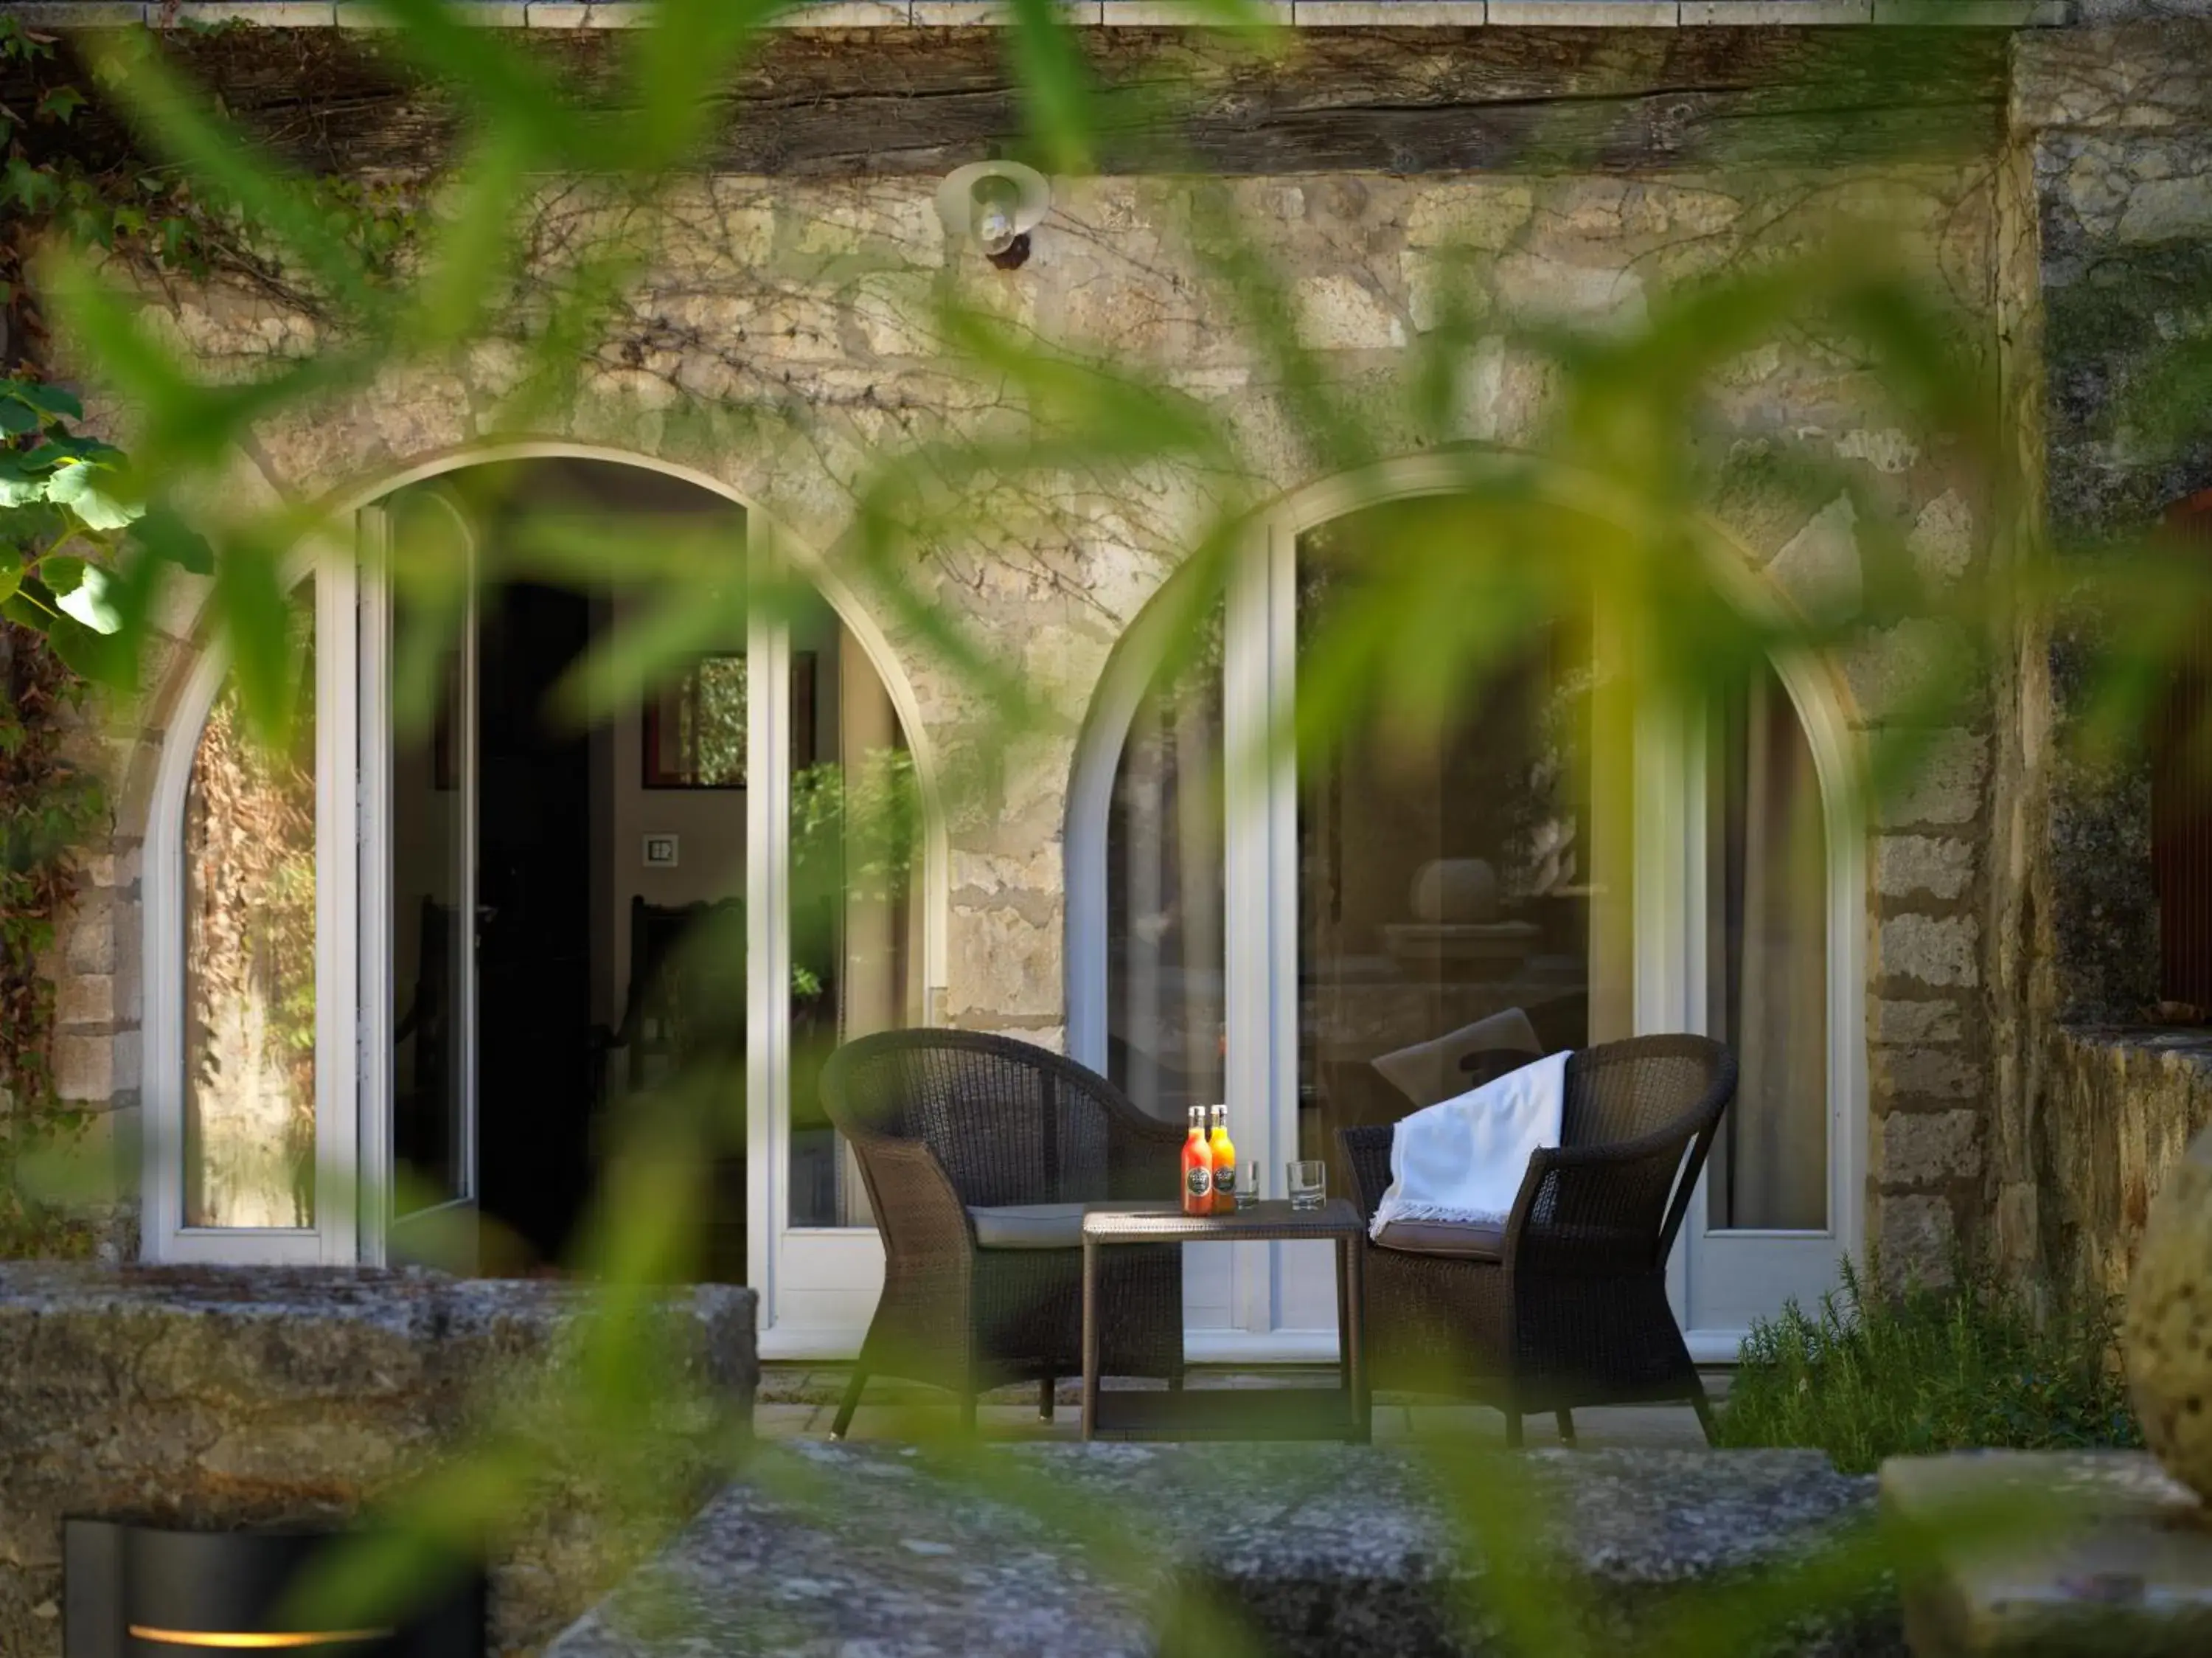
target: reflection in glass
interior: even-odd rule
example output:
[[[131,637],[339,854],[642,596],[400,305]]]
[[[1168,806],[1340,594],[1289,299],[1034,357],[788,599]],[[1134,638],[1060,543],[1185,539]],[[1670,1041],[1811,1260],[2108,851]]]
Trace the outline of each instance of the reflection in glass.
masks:
[[[1297,839],[1300,1155],[1334,1161],[1338,1129],[1389,1123],[1550,1052],[1628,1034],[1627,796],[1619,763],[1594,764],[1595,753],[1616,753],[1610,704],[1595,670],[1589,620],[1563,618],[1534,624],[1462,689],[1451,716],[1419,733],[1371,714],[1332,733],[1328,751],[1299,760]],[[1301,655],[1390,550],[1388,537],[1445,533],[1449,518],[1382,508],[1302,536],[1297,552],[1297,637]]]
[[[740,789],[745,785],[747,760],[747,662],[741,652],[707,655],[651,698],[644,713],[644,787],[656,789]],[[811,709],[795,699],[794,721],[806,722]],[[794,738],[799,747],[811,748],[803,735]]]
[[[428,732],[396,732],[392,753],[391,805],[392,966],[394,1214],[400,1216],[467,1195],[465,1143],[467,1098],[466,988],[474,964],[464,920],[472,847],[467,804],[471,771],[462,649],[456,642],[445,647],[435,708]],[[393,607],[394,655],[411,660],[411,635],[432,625],[400,597]]]
[[[1224,756],[1221,661],[1222,609],[1217,605],[1195,649],[1175,675],[1153,683],[1135,710],[1116,767],[1107,823],[1109,1073],[1140,1109],[1166,1120],[1180,1122],[1188,1106],[1224,1100]]]
[[[193,1228],[308,1228],[315,1223],[315,788],[311,596],[300,599],[295,715],[287,742],[273,752],[248,732],[234,686],[227,686],[210,712],[195,751],[185,812],[184,1223]]]
[[[919,813],[910,754],[889,694],[862,648],[826,602],[817,600],[792,622],[794,668],[791,808],[791,1046],[790,1224],[799,1227],[866,1227],[873,1222],[856,1161],[829,1124],[820,1105],[820,1070],[835,1046],[860,1036],[905,1026],[915,1019],[921,930],[915,919]]]
[[[1826,832],[1814,759],[1786,690],[1770,667],[1715,711],[1709,745],[1708,1027],[1736,1051],[1740,1067],[1738,1094],[1711,1151],[1708,1179],[1709,1224],[1717,1228],[1824,1229],[1828,1222]]]

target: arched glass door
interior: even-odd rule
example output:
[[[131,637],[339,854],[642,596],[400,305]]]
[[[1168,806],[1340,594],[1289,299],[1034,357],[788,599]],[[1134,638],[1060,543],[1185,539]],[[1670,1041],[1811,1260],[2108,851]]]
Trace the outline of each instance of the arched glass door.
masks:
[[[691,1271],[761,1289],[764,1346],[799,1353],[849,1353],[872,1310],[882,1255],[854,1164],[821,1114],[815,1076],[836,1042],[921,1018],[941,966],[942,857],[878,639],[787,567],[758,519],[720,493],[639,465],[536,452],[410,484],[361,509],[356,547],[326,550],[301,595],[293,650],[298,714],[282,753],[252,746],[220,660],[200,663],[183,691],[157,776],[148,839],[146,1253],[152,1259],[341,1263],[418,1259],[494,1273],[566,1266],[635,1102],[682,1086],[704,1126],[705,1224]],[[582,720],[559,690],[601,639],[677,613],[684,638],[663,674],[622,707]],[[653,585],[678,543],[730,579]]]
[[[919,800],[904,731],[871,657],[838,610],[792,573],[751,514],[698,487],[611,462],[549,460],[453,475],[398,493],[365,512],[361,741],[366,787],[362,939],[367,1002],[364,1166],[383,1198],[372,1248],[497,1272],[568,1261],[610,1158],[654,1100],[678,1098],[702,1137],[703,1224],[693,1271],[757,1286],[782,1339],[850,1346],[880,1281],[880,1250],[855,1165],[820,1112],[816,1074],[836,1042],[918,1018],[924,1000]],[[667,621],[681,600],[684,645],[635,699],[585,722],[562,713],[564,685],[599,646]],[[634,572],[678,544],[732,570],[730,587],[666,588]],[[604,547],[604,556],[541,576],[538,545]]]
[[[1224,599],[1218,641],[1170,674],[1146,674],[1144,623],[1105,685],[1070,803],[1071,1045],[1139,1097],[1171,1104],[1217,1082],[1194,1064],[1193,1032],[1220,1031],[1221,1073],[1240,1145],[1274,1166],[1291,1155],[1330,1156],[1337,1128],[1393,1120],[1540,1054],[1650,1030],[1710,1030],[1738,1051],[1744,1083],[1671,1269],[1677,1308],[1701,1356],[1730,1357],[1750,1318],[1819,1295],[1856,1239],[1848,1106],[1863,1086],[1856,1054],[1857,860],[1839,814],[1840,744],[1800,712],[1818,676],[1768,671],[1701,713],[1630,705],[1603,604],[1528,619],[1429,728],[1407,730],[1346,704],[1326,747],[1295,753],[1298,686],[1311,639],[1358,596],[1396,534],[1427,533],[1420,508],[1399,505],[1269,524]],[[1236,1261],[1190,1273],[1193,1353],[1297,1357],[1333,1340],[1333,1290],[1321,1252],[1254,1246]]]

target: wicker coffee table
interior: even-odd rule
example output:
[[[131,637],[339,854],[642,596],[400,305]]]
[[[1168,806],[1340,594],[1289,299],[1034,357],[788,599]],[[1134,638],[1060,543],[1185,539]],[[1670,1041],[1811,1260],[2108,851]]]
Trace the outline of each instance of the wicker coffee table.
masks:
[[[1294,1210],[1287,1200],[1261,1201],[1225,1216],[1203,1216],[1099,1205],[1083,1217],[1083,1439],[1214,1440],[1334,1439],[1364,1444],[1370,1437],[1370,1405],[1362,1354],[1364,1225],[1355,1205],[1340,1198],[1311,1210]],[[1327,1240],[1336,1244],[1340,1385],[1336,1388],[1101,1391],[1097,1289],[1101,1252],[1115,1245]]]

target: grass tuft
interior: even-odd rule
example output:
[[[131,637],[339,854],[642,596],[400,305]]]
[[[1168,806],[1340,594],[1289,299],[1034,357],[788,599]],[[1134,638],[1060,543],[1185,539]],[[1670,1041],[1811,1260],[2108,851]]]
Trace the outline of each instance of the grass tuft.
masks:
[[[1816,1316],[1791,1301],[1778,1318],[1754,1322],[1718,1425],[1718,1442],[1730,1446],[1810,1446],[1825,1450],[1843,1472],[1872,1472],[1887,1456],[1936,1453],[1965,1448],[2063,1448],[2142,1445],[2118,1362],[2115,1321],[2107,1306],[2064,1305],[2039,1312],[2018,1291],[1983,1280],[1939,1289],[1911,1283],[1894,1294],[1869,1292],[1880,1276],[1874,1263],[1863,1271],[1846,1260],[1838,1287],[1823,1295]]]

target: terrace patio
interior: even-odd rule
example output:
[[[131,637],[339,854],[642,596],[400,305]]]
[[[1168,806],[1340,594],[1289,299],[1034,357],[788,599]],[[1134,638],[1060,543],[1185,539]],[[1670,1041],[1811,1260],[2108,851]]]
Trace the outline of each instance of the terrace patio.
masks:
[[[2081,713],[2064,635],[2034,620],[1949,693],[1944,625],[1875,602],[1890,564],[1964,600],[2046,534],[2055,547],[2134,538],[2160,519],[2212,547],[2211,449],[2110,442],[2181,314],[2171,296],[2212,269],[2212,0],[1455,0],[1265,5],[1304,43],[1249,65],[1176,8],[1089,3],[1074,50],[1119,92],[1189,75],[1198,94],[1175,145],[1153,138],[1049,180],[1018,259],[975,246],[947,171],[1023,131],[1021,76],[1000,61],[998,7],[827,2],[794,12],[731,84],[699,175],[624,234],[640,259],[550,424],[515,421],[506,339],[434,369],[399,358],[343,395],[267,425],[221,493],[325,505],[328,545],[285,564],[315,742],[259,759],[220,585],[149,607],[144,683],[83,719],[55,717],[112,797],[53,904],[50,940],[15,965],[50,989],[55,1112],[88,1123],[100,1266],[0,1265],[0,1658],[52,1658],[75,1612],[59,1540],[70,1518],[118,1527],[339,1528],[492,1442],[489,1649],[501,1658],[1230,1651],[1176,1596],[1213,1599],[1271,1652],[1454,1655],[1754,1649],[1682,1637],[1686,1603],[1785,1577],[1790,1563],[1871,1522],[1906,1468],[1907,1506],[2003,1460],[1725,1449],[1689,1404],[1575,1405],[1503,1393],[1523,1416],[1359,1382],[1367,1336],[1497,1334],[1549,1288],[1555,1347],[1652,1350],[1607,1313],[1635,1298],[1672,1342],[1670,1381],[1725,1401],[1746,1334],[1875,1250],[1901,1277],[1963,1259],[2035,1298],[2118,1294],[2146,1214],[2212,1107],[2212,887],[2172,881],[2150,765],[2069,771],[2046,736]],[[877,1177],[823,1069],[854,1044],[913,1030],[1027,1044],[1094,1073],[1154,1131],[1225,1101],[1240,1192],[1359,1198],[1358,1149],[1507,1063],[1705,1033],[1741,1065],[1726,1118],[1635,1227],[1591,1222],[1619,1192],[1516,1204],[1497,1270],[1377,1238],[1213,1238],[1148,1287],[1149,1359],[1240,1428],[1340,1375],[1367,1444],[1099,1445],[1082,1407],[1100,1364],[1085,1213],[1076,1236],[1009,1241],[1018,1210],[1165,1203],[1168,1163],[1068,1152],[1066,1095],[1045,1090],[1033,1148],[995,1118],[932,1225]],[[1424,547],[1457,552],[1489,503],[1540,503],[1509,563],[1636,527],[1629,470],[1560,446],[1559,332],[1662,341],[1667,304],[1707,277],[1812,261],[1841,222],[1895,231],[1904,268],[1955,301],[2003,466],[1814,332],[1740,354],[1717,370],[1697,454],[1811,459],[1814,491],[1698,498],[1680,546],[1721,582],[1730,615],[1818,619],[1832,646],[1779,646],[1683,710],[1620,701],[1625,611],[1534,607],[1434,728],[1354,710],[1344,741],[1233,789],[1231,761],[1294,737],[1335,674],[1328,631]],[[1139,487],[982,492],[917,565],[917,591],[1038,693],[1036,728],[1011,740],[974,719],[973,686],[848,558],[888,412],[995,443],[1000,400],[948,349],[934,296],[983,296],[1055,349],[1105,357],[1168,386],[1249,446],[1249,511],[1218,607],[1187,518],[1217,470],[1177,455]],[[95,36],[142,25],[242,132],[349,197],[471,157],[447,146],[444,74],[404,68],[362,5],[306,0],[0,0],[0,20],[59,28],[52,69],[15,59],[8,106],[72,165],[137,159],[118,95],[81,71]],[[657,1459],[647,1505],[582,1415],[607,1375],[580,1362],[600,1197],[647,1234],[677,1210],[624,1162],[626,1108],[726,1073],[694,1164],[703,1248],[654,1259],[647,1352],[660,1368],[620,1398]],[[2212,1652],[2212,1545],[2196,1503],[2138,1455],[2030,1464],[2021,1477],[2125,1523],[2116,1553],[1984,1585],[1992,1600],[2126,1622],[2140,1603],[2199,1619],[2130,1652]],[[1468,393],[1433,434],[1394,412],[1343,454],[1285,438],[1297,402],[1188,228],[1217,192],[1280,273],[1303,362],[1339,387],[1417,384],[1460,302]],[[340,336],[318,295],[216,263],[117,302],[173,357],[178,387],[241,384]],[[641,688],[586,731],[538,717],[597,643],[694,594],[643,556],[708,554],[725,594],[668,684]],[[519,62],[595,89],[638,8],[480,0]],[[61,444],[112,438],[164,466],[98,354],[56,334],[27,388],[82,387],[90,414],[13,416]],[[563,290],[601,207],[563,178],[526,192],[526,305]],[[1778,1650],[1895,1658],[1910,1616],[1889,1578],[1867,1603],[1774,1633]],[[948,1388],[874,1375],[878,1308],[941,1268],[895,1341],[960,1347]],[[464,573],[465,613],[440,640],[397,570],[440,558]],[[528,562],[546,523],[588,527],[608,556],[566,586]],[[1919,1658],[2003,1652],[1996,1625],[1912,1631]],[[1910,787],[1864,798],[1863,761],[1917,732]],[[430,718],[402,716],[404,666],[452,647]],[[1889,1362],[1916,1450],[1939,1365]],[[1591,1240],[1656,1239],[1632,1272],[1590,1271]],[[1411,1258],[1501,1293],[1415,1295]],[[1747,1444],[1763,1376],[1749,1363],[1728,1439]],[[805,441],[764,443],[757,387]]]
[[[842,1365],[772,1362],[763,1365],[753,1412],[754,1433],[766,1442],[825,1441],[850,1371]],[[1382,1446],[1425,1439],[1449,1439],[1457,1444],[1503,1444],[1504,1423],[1500,1412],[1485,1406],[1439,1401],[1385,1389],[1376,1393],[1372,1420],[1374,1440]],[[1705,1442],[1695,1414],[1686,1403],[1584,1409],[1575,1413],[1577,1446],[1591,1449],[1702,1450]],[[943,1391],[886,1379],[872,1385],[847,1436],[857,1443],[894,1443],[950,1432],[953,1425],[953,1405]],[[1027,1386],[1002,1387],[983,1394],[977,1411],[978,1427],[988,1439],[1026,1443],[1074,1442],[1079,1439],[1079,1380],[1067,1377],[1056,1390],[1054,1420],[1047,1424],[1039,1418],[1034,1389]],[[1334,1368],[1285,1366],[1259,1370],[1206,1366],[1194,1370],[1186,1385],[1193,1390],[1313,1387],[1334,1380]],[[1714,1366],[1701,1372],[1709,1395],[1717,1405],[1725,1401],[1730,1369]],[[1557,1429],[1549,1417],[1534,1417],[1527,1423],[1529,1444],[1556,1445]]]

